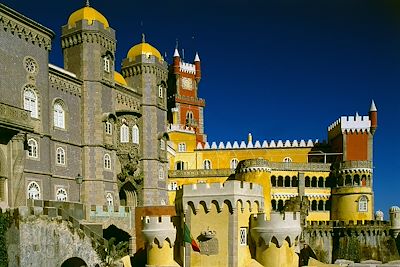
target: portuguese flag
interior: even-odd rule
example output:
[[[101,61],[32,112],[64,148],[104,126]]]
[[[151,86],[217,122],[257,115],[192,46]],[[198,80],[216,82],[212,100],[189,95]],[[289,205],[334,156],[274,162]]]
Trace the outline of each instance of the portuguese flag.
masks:
[[[190,243],[194,251],[200,252],[200,249],[198,245],[194,239],[193,239],[189,229],[185,222],[184,225],[184,242]]]

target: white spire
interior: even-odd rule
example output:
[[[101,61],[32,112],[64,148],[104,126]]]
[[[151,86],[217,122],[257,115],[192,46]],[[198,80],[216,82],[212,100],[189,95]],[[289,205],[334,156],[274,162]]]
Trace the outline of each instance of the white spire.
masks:
[[[197,51],[195,57],[194,62],[200,62],[200,59],[198,54]]]
[[[371,103],[370,112],[376,111],[374,112],[378,111],[377,110],[376,106],[374,102],[374,101],[373,99]]]
[[[177,48],[176,47],[174,53],[173,57],[180,57],[180,55]]]

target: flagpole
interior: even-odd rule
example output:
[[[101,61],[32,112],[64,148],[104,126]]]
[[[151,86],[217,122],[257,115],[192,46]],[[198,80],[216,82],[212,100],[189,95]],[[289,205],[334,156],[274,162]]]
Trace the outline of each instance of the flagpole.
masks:
[[[186,267],[186,242],[184,241],[184,237],[183,239],[183,267]],[[186,221],[185,223],[185,215],[186,215],[184,212],[183,219],[183,225],[182,230],[183,228],[183,234],[182,236],[183,238],[184,234],[185,229],[184,229]]]

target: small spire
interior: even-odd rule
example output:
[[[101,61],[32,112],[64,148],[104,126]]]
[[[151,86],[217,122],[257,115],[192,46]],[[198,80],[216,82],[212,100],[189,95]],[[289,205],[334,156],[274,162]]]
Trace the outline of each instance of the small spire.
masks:
[[[90,7],[90,1],[88,0],[86,0],[86,7]]]
[[[372,100],[370,108],[370,112],[376,112],[377,110],[374,100]]]
[[[195,57],[194,62],[200,62],[200,59],[197,51]]]
[[[178,41],[178,38],[176,38],[176,45],[175,49],[178,49],[178,43],[179,45]]]
[[[173,57],[180,57],[180,55],[177,48],[175,48]]]
[[[142,43],[145,43],[145,35],[146,34],[142,33]]]

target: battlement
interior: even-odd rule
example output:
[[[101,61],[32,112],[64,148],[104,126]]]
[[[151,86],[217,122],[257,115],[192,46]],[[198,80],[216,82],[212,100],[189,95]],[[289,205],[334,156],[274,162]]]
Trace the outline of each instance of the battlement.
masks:
[[[169,124],[168,127],[167,131],[169,132],[173,132],[173,131],[177,132],[181,132],[185,133],[194,134],[195,132],[194,128],[186,126],[187,125],[175,124]]]
[[[191,74],[195,74],[196,72],[195,65],[190,63],[188,63],[181,61],[179,65],[180,69],[180,71],[186,73]]]
[[[296,240],[298,240],[301,232],[301,228],[300,223],[301,221],[299,212],[287,212],[283,213],[277,212],[271,212],[270,216],[270,220],[266,220],[265,213],[261,213],[252,215],[250,219],[251,230],[251,235],[253,239],[257,242],[261,239],[268,246],[270,242],[275,243],[278,247],[282,246],[283,241],[286,240],[290,246],[294,245]]]
[[[288,148],[309,147],[313,147],[319,142],[317,138],[314,142],[310,139],[307,141],[303,140],[292,140],[294,141],[287,140],[283,142],[282,140],[274,141],[276,140],[272,140],[268,143],[265,139],[262,143],[258,140],[253,143],[252,141],[246,143],[245,141],[241,141],[239,145],[238,140],[232,143],[228,141],[227,143],[221,142],[217,145],[217,142],[212,142],[211,145],[207,142],[203,146],[201,142],[197,144],[197,150],[221,149],[249,149],[272,148]]]
[[[164,241],[167,241],[172,248],[176,238],[176,229],[173,224],[170,216],[157,216],[159,217],[151,216],[146,216],[142,218],[143,228],[142,232],[144,236],[147,243],[150,244],[156,243],[155,240],[157,240],[159,247],[163,247]]]
[[[339,130],[343,133],[348,132],[370,132],[371,124],[371,122],[369,116],[361,116],[357,114],[354,116],[342,116],[328,127],[328,132],[334,131],[335,130]]]
[[[177,192],[176,204],[178,209],[182,209],[185,214],[190,207],[194,209],[194,213],[198,212],[200,206],[203,205],[207,213],[211,208],[211,204],[216,204],[218,212],[222,211],[224,204],[227,204],[231,212],[236,212],[239,201],[241,205],[241,209],[244,209],[244,205],[248,202],[250,210],[261,211],[264,209],[263,189],[261,185],[240,181],[227,181],[224,183],[213,183],[209,184],[205,183],[186,185],[181,186]]]

